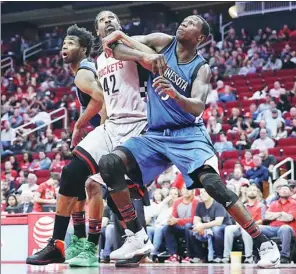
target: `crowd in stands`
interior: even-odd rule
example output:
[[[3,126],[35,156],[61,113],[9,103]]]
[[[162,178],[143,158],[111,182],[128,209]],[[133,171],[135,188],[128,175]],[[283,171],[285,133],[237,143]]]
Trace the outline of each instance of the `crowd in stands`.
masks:
[[[275,165],[287,157],[292,157],[295,163],[296,156],[296,30],[291,30],[285,24],[281,30],[259,29],[257,34],[251,35],[244,28],[238,34],[232,27],[223,42],[214,42],[200,51],[208,61],[213,71],[212,88],[207,99],[207,107],[203,115],[205,123],[219,157],[219,166],[224,183],[235,192],[246,205],[250,213],[269,238],[279,236],[282,244],[282,262],[288,262],[291,258],[291,244],[296,234],[296,181],[280,179],[273,183],[273,192],[266,192],[267,181],[273,181],[272,172]],[[4,71],[1,82],[1,202],[2,214],[25,213],[36,211],[54,211],[62,169],[72,157],[70,149],[71,131],[80,111],[73,84],[73,76],[69,68],[63,64],[59,55],[53,55]],[[155,258],[166,252],[168,258],[165,262],[177,262],[180,239],[184,239],[187,252],[183,262],[199,263],[207,261],[220,262],[229,262],[230,254],[237,237],[241,236],[244,244],[245,263],[252,263],[254,254],[252,238],[236,224],[221,205],[214,201],[204,190],[194,191],[185,189],[182,175],[175,169],[170,169],[159,177],[149,188],[151,206],[145,208],[147,231],[155,247],[153,254]],[[113,242],[114,224],[114,217],[106,205],[103,224],[104,243],[101,247],[104,260],[108,260],[111,251],[119,245]],[[28,130],[48,123],[54,118],[48,113],[65,106],[69,117],[69,129],[62,129],[62,125],[58,122],[29,134]],[[2,54],[12,51],[21,52],[32,44],[17,35],[7,44],[3,43]],[[59,47],[62,42],[63,29],[56,28],[52,33],[45,34],[42,39],[54,38],[47,47]],[[124,22],[124,29],[131,34],[144,33],[139,18],[135,18],[130,22]],[[156,26],[155,31],[175,32],[176,24]],[[31,124],[18,130],[18,127],[27,123]],[[209,18],[214,21],[215,17],[209,13]]]

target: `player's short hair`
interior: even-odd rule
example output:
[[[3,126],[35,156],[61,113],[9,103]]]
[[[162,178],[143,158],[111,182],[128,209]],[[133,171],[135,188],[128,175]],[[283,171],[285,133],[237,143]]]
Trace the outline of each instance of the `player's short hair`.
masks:
[[[114,15],[117,20],[120,26],[120,21],[117,15],[113,12],[109,10],[104,10],[100,12],[99,12],[96,17],[95,20],[95,24],[94,22],[96,31],[98,31],[98,26],[97,28],[98,23],[98,19],[103,12],[109,12],[113,14],[114,14]]]
[[[91,32],[86,29],[82,27],[78,27],[77,24],[74,24],[67,29],[67,36],[74,36],[78,37],[80,46],[84,47],[87,49],[86,52],[86,56],[88,57],[91,51],[91,49],[93,45],[94,37]]]
[[[209,36],[210,32],[210,27],[207,21],[202,17],[198,15],[194,15],[202,21],[202,34],[206,36],[206,38]]]

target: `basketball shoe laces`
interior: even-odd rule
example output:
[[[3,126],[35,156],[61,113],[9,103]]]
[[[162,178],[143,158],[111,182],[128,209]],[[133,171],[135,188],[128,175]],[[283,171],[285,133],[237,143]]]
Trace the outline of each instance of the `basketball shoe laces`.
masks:
[[[272,253],[269,253],[273,251],[273,247],[266,247],[261,250],[259,250],[259,255],[260,253],[261,257],[267,254],[272,255]]]
[[[54,250],[55,244],[54,245],[55,241],[53,238],[49,238],[51,239],[48,239],[48,244],[41,250],[34,254],[37,255],[37,254],[40,255],[45,254],[50,251],[52,251],[53,248]]]

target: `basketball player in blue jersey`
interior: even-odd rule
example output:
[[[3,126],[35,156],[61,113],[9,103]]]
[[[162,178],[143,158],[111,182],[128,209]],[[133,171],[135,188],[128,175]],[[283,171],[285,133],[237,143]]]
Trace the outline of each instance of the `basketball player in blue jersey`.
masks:
[[[188,16],[179,26],[175,37],[160,33],[130,38],[120,31],[114,32],[103,40],[104,49],[110,54],[111,43],[116,59],[127,59],[128,51],[125,51],[125,44],[140,51],[139,42],[150,47],[165,56],[166,64],[161,65],[160,74],[151,73],[148,82],[148,130],[144,135],[132,138],[116,149],[112,153],[102,157],[99,163],[99,170],[112,198],[124,219],[127,225],[126,233],[129,240],[119,249],[111,253],[111,259],[124,260],[132,258],[136,254],[141,254],[146,244],[146,235],[138,221],[135,211],[131,202],[124,177],[126,173],[134,182],[144,185],[150,182],[172,164],[176,165],[185,177],[185,181],[187,189],[204,188],[218,202],[222,204],[228,212],[252,237],[261,257],[258,267],[276,267],[280,261],[280,255],[276,244],[266,238],[239,199],[237,195],[227,188],[220,178],[218,168],[218,160],[209,136],[203,122],[202,117],[208,92],[210,88],[211,71],[209,66],[203,58],[197,51],[197,47],[209,36],[209,25],[201,16]],[[144,58],[137,54],[138,61]],[[140,173],[133,172],[140,169]],[[135,56],[130,56],[133,61]]]

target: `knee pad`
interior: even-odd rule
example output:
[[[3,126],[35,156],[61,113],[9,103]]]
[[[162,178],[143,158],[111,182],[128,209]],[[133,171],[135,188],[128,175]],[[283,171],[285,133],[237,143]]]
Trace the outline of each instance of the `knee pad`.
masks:
[[[91,174],[90,170],[85,162],[76,157],[74,157],[68,165],[63,168],[61,178],[59,193],[65,196],[74,197],[78,197],[78,200],[81,201],[86,199],[85,187],[85,183],[87,179]]]
[[[107,186],[108,191],[112,193],[113,192],[119,192],[123,190],[127,187],[125,179],[126,170],[124,164],[119,156],[115,154],[112,153],[107,155],[102,156],[99,162],[99,171],[102,178]]]
[[[229,208],[238,201],[239,197],[232,191],[226,187],[226,186],[222,181],[220,177],[213,169],[209,168],[210,169],[205,169],[201,171],[199,177],[202,184],[205,189],[209,195],[219,203],[221,204],[227,209]]]

